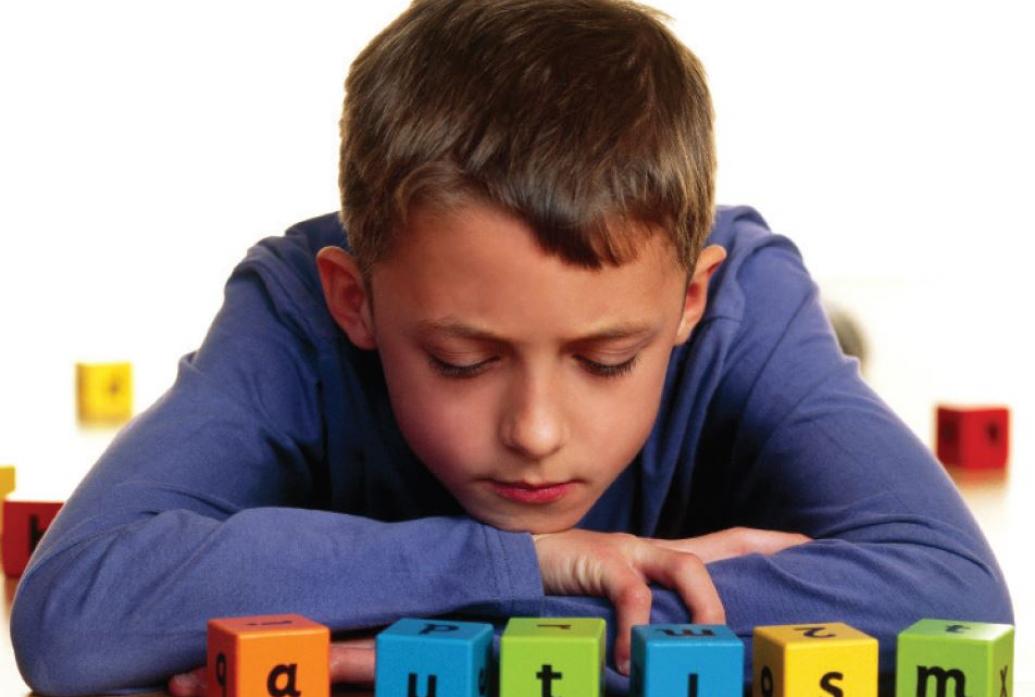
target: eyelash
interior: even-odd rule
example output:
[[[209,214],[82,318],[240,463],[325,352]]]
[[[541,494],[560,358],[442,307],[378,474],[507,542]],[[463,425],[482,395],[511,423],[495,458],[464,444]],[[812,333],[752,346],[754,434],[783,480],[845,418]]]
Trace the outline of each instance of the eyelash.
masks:
[[[432,368],[444,377],[458,379],[471,378],[478,375],[497,359],[493,358],[471,365],[456,365],[448,363],[434,356],[429,354],[428,358]],[[581,357],[577,358],[589,373],[595,376],[607,379],[620,377],[631,372],[640,354],[636,354],[629,359],[619,364],[604,364]]]

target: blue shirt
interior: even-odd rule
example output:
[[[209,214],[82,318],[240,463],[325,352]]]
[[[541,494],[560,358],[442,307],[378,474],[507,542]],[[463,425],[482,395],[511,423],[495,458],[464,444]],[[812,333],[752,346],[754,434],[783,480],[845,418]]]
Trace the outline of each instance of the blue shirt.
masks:
[[[471,519],[410,451],[395,424],[377,354],[354,348],[327,313],[313,257],[322,246],[346,244],[336,215],[311,219],[254,246],[227,282],[224,303],[200,349],[184,357],[172,388],[121,432],[67,502],[37,550],[18,588],[10,624],[18,665],[29,686],[43,694],[72,695],[151,687],[205,662],[206,620],[219,616],[297,612],[338,630],[381,627],[403,616],[463,615],[501,622],[508,616],[602,615],[614,634],[614,612],[605,598],[544,596],[531,535],[501,531]],[[710,240],[729,253],[711,282],[707,310],[687,343],[673,350],[656,424],[640,453],[579,523],[582,528],[676,539],[740,525],[803,532],[816,541],[770,556],[752,554],[708,564],[732,628],[748,642],[755,625],[842,621],[880,638],[882,670],[892,671],[895,634],[923,616],[1011,623],[1012,611],[1004,579],[986,542],[944,471],[927,449],[860,378],[857,362],[842,355],[796,246],[785,237],[771,233],[755,210],[720,207]],[[654,589],[653,623],[687,622],[687,610],[674,591]],[[608,689],[622,691],[626,682],[610,666]]]

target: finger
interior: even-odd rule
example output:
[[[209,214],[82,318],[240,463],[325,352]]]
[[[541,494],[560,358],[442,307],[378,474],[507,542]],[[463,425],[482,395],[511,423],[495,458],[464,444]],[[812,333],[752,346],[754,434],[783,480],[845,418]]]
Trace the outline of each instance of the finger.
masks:
[[[700,624],[725,624],[725,611],[720,597],[703,561],[694,555],[656,547],[651,553],[646,553],[640,564],[640,569],[649,579],[676,590],[689,610],[693,622]]]
[[[649,624],[651,607],[653,598],[651,591],[642,577],[630,568],[623,571],[613,572],[613,576],[605,579],[605,593],[614,606],[616,615],[616,628],[614,652],[615,663],[621,673],[626,675],[630,673],[631,650],[631,630],[634,625]]]
[[[207,694],[206,671],[203,667],[187,673],[175,675],[169,680],[168,686],[168,690],[172,697],[203,697]]]
[[[374,639],[368,641],[358,640],[332,643],[330,651],[330,677],[331,683],[346,683],[359,684],[368,686],[374,684],[375,672],[375,656]]]

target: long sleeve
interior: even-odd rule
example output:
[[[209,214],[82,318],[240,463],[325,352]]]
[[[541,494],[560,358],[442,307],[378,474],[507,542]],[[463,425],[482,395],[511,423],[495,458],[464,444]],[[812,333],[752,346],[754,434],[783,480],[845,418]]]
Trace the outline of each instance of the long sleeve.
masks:
[[[258,271],[268,253],[241,266],[227,285],[225,302],[200,349],[182,360],[174,387],[118,436],[68,501],[40,545],[19,585],[12,616],[12,637],[19,668],[32,689],[47,695],[76,695],[155,686],[172,674],[204,664],[206,620],[218,616],[296,612],[340,630],[381,626],[403,615],[435,615],[476,605],[507,614],[511,600],[542,596],[538,569],[529,535],[502,532],[460,515],[430,515],[390,522],[330,510],[332,485],[327,463],[334,433],[350,429],[326,422],[324,376],[339,354],[322,349],[320,333],[297,325],[308,313],[293,314],[276,294],[284,290]],[[353,499],[376,495],[376,484],[355,477]],[[331,416],[344,422],[362,416],[345,412]]]

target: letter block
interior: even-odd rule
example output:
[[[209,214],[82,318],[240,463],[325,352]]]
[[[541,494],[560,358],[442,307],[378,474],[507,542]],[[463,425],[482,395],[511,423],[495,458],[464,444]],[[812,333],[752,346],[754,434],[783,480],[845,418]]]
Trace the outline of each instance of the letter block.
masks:
[[[633,697],[743,697],[744,655],[744,644],[734,632],[724,625],[658,624],[634,626],[632,632],[632,659],[630,693]]]
[[[878,684],[878,643],[876,639],[843,623],[819,623],[815,624],[766,626],[755,627],[753,639],[753,697],[798,697],[804,695],[830,695],[836,697],[876,697]]]
[[[501,656],[500,697],[600,697],[603,689],[602,673],[604,668],[606,637],[605,620],[598,618],[510,618],[501,638]]]
[[[896,694],[901,697],[1009,697],[1013,694],[1013,680],[1014,628],[1010,625],[934,619],[922,619],[900,633],[897,640]]]
[[[377,635],[376,656],[375,690],[378,697],[486,697],[490,692],[491,681],[493,626],[485,623],[431,620],[402,618]]]
[[[5,575],[9,578],[19,578],[25,569],[31,556],[48,528],[62,506],[60,502],[17,501],[6,499],[3,502],[3,515],[4,525],[2,545],[2,556]]]
[[[16,470],[14,466],[6,465],[0,467],[0,499],[6,499],[7,495],[14,491],[16,487]],[[2,507],[0,507],[0,531],[2,531],[2,525],[3,521],[2,514]]]
[[[970,469],[1001,469],[1006,466],[1009,452],[1009,410],[1004,407],[968,408],[939,405],[937,409],[937,457],[943,464]]]
[[[329,662],[330,636],[329,628],[299,615],[281,614],[210,619],[208,623],[207,680],[207,697],[328,697],[330,690]]]
[[[123,423],[132,417],[133,396],[132,365],[128,362],[95,364],[77,363],[76,368],[77,402],[78,419],[80,423],[90,425],[111,425]]]

